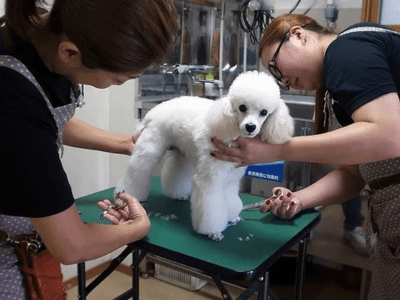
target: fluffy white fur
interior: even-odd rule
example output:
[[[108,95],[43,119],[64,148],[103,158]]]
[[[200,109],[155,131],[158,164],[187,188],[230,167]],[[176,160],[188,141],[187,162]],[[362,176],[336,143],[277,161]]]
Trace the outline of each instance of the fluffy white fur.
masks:
[[[228,225],[237,224],[241,219],[239,215],[243,206],[239,195],[239,182],[245,171],[245,167],[237,167],[237,164],[218,160],[211,156],[210,152],[213,147],[211,140],[213,135],[229,144],[238,137],[252,138],[260,133],[263,140],[276,144],[288,141],[293,133],[293,122],[286,105],[280,97],[280,90],[274,79],[269,74],[253,71],[240,74],[231,86],[227,96],[215,101],[197,97],[183,97],[163,102],[155,107],[147,114],[142,123],[143,130],[136,144],[124,175],[117,184],[116,190],[124,190],[141,201],[145,201],[149,194],[149,186],[154,169],[165,155],[161,176],[162,187],[165,195],[177,199],[186,200],[190,197],[193,229],[198,233],[207,235],[214,240],[222,240],[222,233]],[[169,150],[172,145],[175,150]]]

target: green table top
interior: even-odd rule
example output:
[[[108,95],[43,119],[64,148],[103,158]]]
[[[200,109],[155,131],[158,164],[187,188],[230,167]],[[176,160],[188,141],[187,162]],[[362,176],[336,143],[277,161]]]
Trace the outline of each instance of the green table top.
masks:
[[[152,226],[146,238],[139,243],[159,249],[157,255],[163,251],[169,252],[174,257],[182,255],[190,260],[195,260],[235,272],[249,272],[265,264],[270,259],[270,266],[282,255],[293,246],[319,222],[320,214],[314,211],[303,213],[289,220],[281,220],[269,214],[261,214],[258,210],[244,211],[240,215],[243,219],[239,224],[227,228],[223,233],[225,237],[222,241],[216,242],[195,232],[192,228],[190,214],[190,205],[189,201],[174,200],[163,195],[159,177],[153,177],[149,199],[145,207],[149,215]],[[109,224],[104,220],[100,220],[101,211],[96,205],[97,201],[105,199],[112,199],[114,189],[110,188],[75,200],[83,220],[88,223],[100,223]],[[262,200],[263,198],[242,194],[240,196],[244,204],[248,204]]]

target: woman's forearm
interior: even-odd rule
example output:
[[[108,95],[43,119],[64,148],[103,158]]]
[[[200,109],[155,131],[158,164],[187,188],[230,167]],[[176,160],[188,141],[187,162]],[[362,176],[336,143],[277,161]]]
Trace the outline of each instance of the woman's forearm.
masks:
[[[108,254],[128,244],[141,239],[148,233],[150,226],[150,222],[146,216],[134,219],[131,225],[113,225],[91,224],[85,224],[86,239],[75,240],[74,249],[75,253],[80,253],[80,255],[70,255],[63,252],[64,260],[68,260],[63,264],[73,264],[80,262],[96,259]]]
[[[247,165],[259,163],[265,163],[282,160],[285,161],[298,161],[323,164],[346,165],[354,165],[373,162],[398,157],[400,156],[400,119],[399,122],[381,124],[366,122],[357,122],[340,129],[322,134],[306,136],[296,136],[287,142],[282,144],[270,144],[262,141],[258,137],[250,139],[242,138],[237,138],[237,147],[229,147],[217,139],[213,139],[213,144],[217,150],[212,150],[210,154],[216,158],[221,160],[230,161]]]
[[[365,122],[358,122],[340,129],[319,135],[293,137],[290,141],[282,145],[276,145],[277,148],[281,147],[279,150],[280,160],[295,161],[303,161],[315,163],[345,165],[366,163],[393,158],[400,156],[400,134],[398,129],[393,130],[383,129],[377,125]]]
[[[56,215],[42,218],[32,218],[31,221],[37,231],[42,238],[46,246],[52,254],[64,264],[73,264],[84,261],[96,259],[112,252],[127,244],[143,238],[148,232],[150,228],[150,222],[146,214],[136,218],[129,224],[113,225],[94,224],[86,224],[82,222],[75,205],[66,210]]]
[[[365,187],[365,183],[361,177],[357,166],[347,166],[345,167],[341,167],[331,172],[313,184],[302,190],[295,192],[296,196],[301,200],[304,209],[321,205],[326,206],[334,204],[338,204],[350,199],[357,195]]]
[[[351,115],[355,123],[337,130],[319,135],[296,137],[283,146],[280,152],[283,160],[299,161],[303,161],[341,165],[350,165],[368,163],[398,157],[400,156],[400,102],[397,93],[390,93],[381,96],[360,107]]]
[[[132,137],[127,135],[122,135],[103,130],[79,120],[73,117],[64,125],[63,140],[64,144],[69,146],[94,150],[96,150],[113,153],[117,153],[130,155],[133,148]]]

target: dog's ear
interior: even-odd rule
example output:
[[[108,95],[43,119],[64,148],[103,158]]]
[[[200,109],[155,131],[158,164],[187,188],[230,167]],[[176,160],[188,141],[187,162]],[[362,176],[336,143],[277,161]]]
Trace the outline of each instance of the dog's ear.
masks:
[[[289,115],[289,110],[284,101],[280,98],[280,103],[277,109],[267,117],[263,124],[261,132],[261,138],[273,144],[280,144],[285,142],[289,140],[293,136],[294,130],[294,123],[293,118]]]
[[[223,140],[230,140],[234,139],[238,137],[240,133],[237,116],[235,112],[232,107],[231,101],[229,96],[216,100],[207,117],[210,125],[211,135]]]

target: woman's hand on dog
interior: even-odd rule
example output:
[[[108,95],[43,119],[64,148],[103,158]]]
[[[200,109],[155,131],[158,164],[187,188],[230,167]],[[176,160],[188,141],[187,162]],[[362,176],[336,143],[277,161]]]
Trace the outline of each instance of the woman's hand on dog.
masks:
[[[231,147],[227,145],[220,140],[215,137],[211,139],[216,150],[212,150],[210,154],[212,156],[219,160],[234,162],[238,163],[242,166],[255,164],[258,163],[265,163],[280,160],[281,144],[270,144],[264,141],[262,141],[260,136],[252,138],[244,138],[238,137],[235,141],[236,146]]]
[[[127,204],[125,207],[118,209],[119,208],[113,209],[109,209],[107,214],[104,215],[104,218],[114,225],[123,224],[127,225],[131,224],[133,220],[143,217],[147,218],[147,213],[143,207],[137,199],[133,197],[126,193],[123,193],[118,196],[123,202]],[[104,211],[110,206],[113,205],[108,199],[98,202],[98,207]]]
[[[126,149],[127,149],[126,153],[127,155],[131,155],[136,144],[137,140],[142,132],[142,130],[133,134],[132,136],[128,137],[128,139],[124,141],[126,144]]]
[[[263,213],[269,212],[274,215],[280,218],[285,219],[289,219],[298,213],[303,209],[302,201],[296,195],[296,194],[285,188],[274,188],[273,191],[274,195],[276,190],[280,189],[283,191],[283,195],[278,195],[266,201],[262,204],[260,208],[260,212]]]
[[[143,129],[135,133],[125,141],[127,144],[127,149],[128,149],[126,153],[127,155],[131,155],[133,151],[137,141],[141,134],[143,130]],[[176,148],[176,147],[171,145],[168,149],[169,150],[175,150]]]

